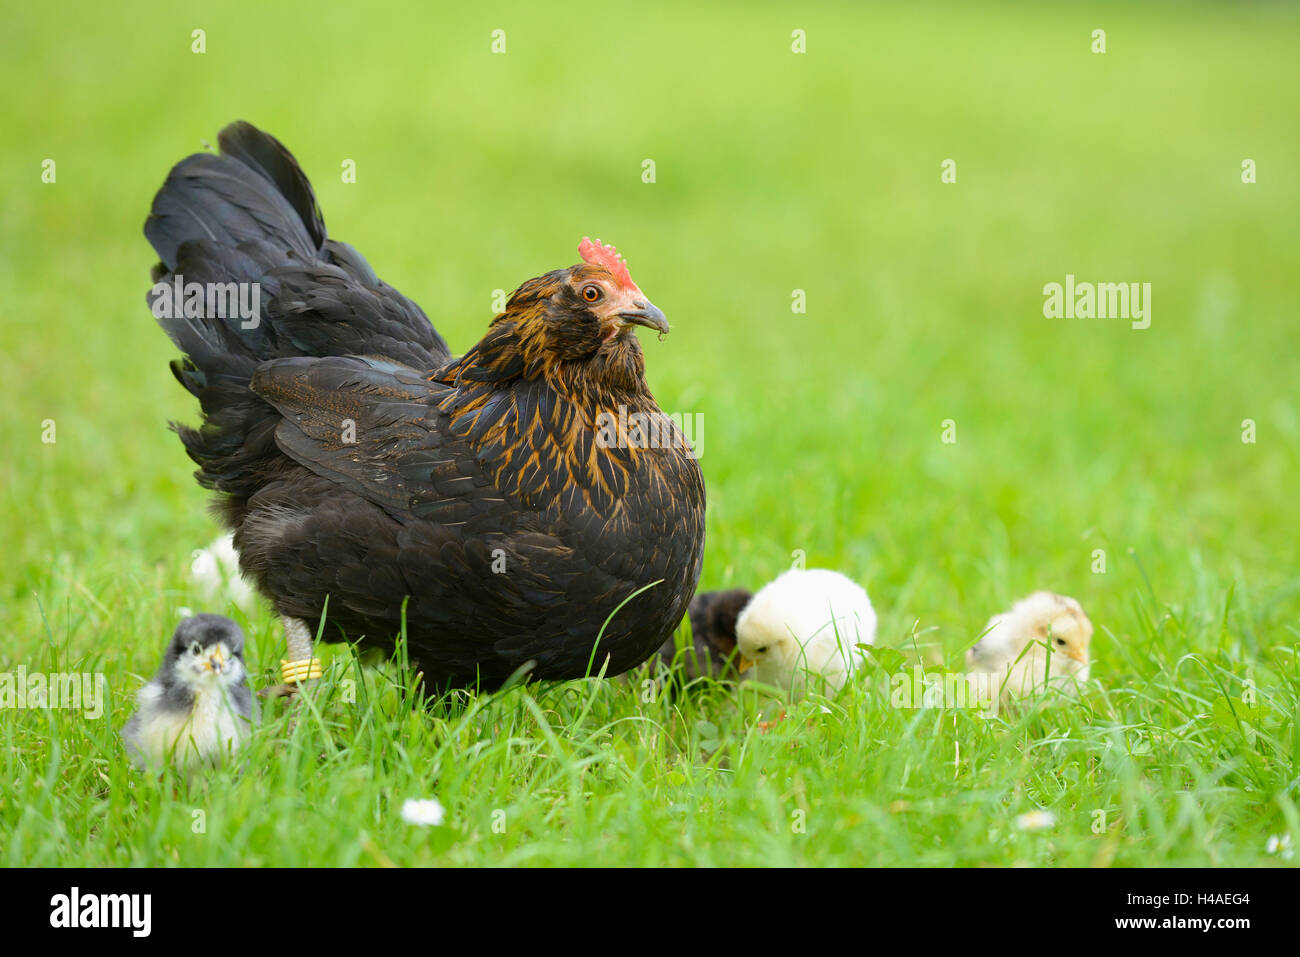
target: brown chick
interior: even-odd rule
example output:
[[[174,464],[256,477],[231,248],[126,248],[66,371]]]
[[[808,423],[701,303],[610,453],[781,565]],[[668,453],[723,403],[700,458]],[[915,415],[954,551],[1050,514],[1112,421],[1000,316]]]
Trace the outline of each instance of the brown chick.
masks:
[[[732,680],[741,678],[736,666],[736,623],[739,615],[752,598],[752,593],[742,588],[695,594],[689,606],[688,614],[693,642],[679,653],[674,638],[670,637],[659,649],[659,657],[664,667],[684,684],[701,677]]]

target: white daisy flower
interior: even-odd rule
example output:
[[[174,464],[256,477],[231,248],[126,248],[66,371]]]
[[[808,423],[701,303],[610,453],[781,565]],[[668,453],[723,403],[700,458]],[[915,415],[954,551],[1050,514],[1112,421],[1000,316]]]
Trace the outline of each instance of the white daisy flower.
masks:
[[[1024,831],[1035,831],[1049,829],[1055,825],[1057,819],[1051,812],[1043,810],[1035,810],[1019,815],[1015,822],[1017,828]]]
[[[1280,856],[1283,860],[1290,860],[1293,856],[1293,851],[1290,833],[1283,835],[1273,835],[1268,838],[1266,846],[1267,854]]]
[[[438,826],[443,822],[445,815],[445,810],[437,799],[408,799],[402,805],[401,814],[404,821],[417,826]]]

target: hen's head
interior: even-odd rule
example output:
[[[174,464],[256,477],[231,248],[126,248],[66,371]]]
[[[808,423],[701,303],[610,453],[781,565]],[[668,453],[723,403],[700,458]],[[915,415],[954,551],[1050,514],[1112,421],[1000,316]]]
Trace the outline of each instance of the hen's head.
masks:
[[[512,294],[503,313],[496,317],[484,345],[496,338],[507,339],[516,354],[517,374],[586,383],[605,389],[636,392],[645,388],[643,354],[632,327],[641,325],[666,335],[670,327],[663,313],[651,303],[631,279],[626,263],[612,246],[585,238],[578,248],[584,262],[527,281]]]

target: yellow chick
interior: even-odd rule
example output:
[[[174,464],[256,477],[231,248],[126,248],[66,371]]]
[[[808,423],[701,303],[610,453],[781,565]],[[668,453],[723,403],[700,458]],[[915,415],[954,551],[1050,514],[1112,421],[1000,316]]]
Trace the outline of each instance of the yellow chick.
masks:
[[[752,665],[757,681],[786,690],[794,700],[803,696],[809,685],[830,695],[838,692],[864,659],[859,645],[874,643],[877,617],[865,590],[838,572],[821,569],[792,569],[762,588],[745,606],[736,621],[737,648],[740,654],[739,667],[742,672]]]
[[[1087,682],[1090,671],[1089,647],[1094,627],[1075,599],[1045,591],[1038,591],[1017,602],[1009,611],[992,617],[986,626],[984,636],[965,653],[969,673],[986,676],[993,694],[1000,687],[1005,695],[1023,695],[1042,691],[1047,684],[1066,691],[1077,690],[1077,682]]]

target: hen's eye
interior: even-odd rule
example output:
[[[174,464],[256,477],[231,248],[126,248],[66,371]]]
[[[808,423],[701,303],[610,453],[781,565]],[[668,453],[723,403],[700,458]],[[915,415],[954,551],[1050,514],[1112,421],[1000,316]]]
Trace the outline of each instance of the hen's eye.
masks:
[[[198,642],[192,642],[189,648],[190,655],[198,656],[202,653],[202,648]]]
[[[594,303],[600,299],[602,294],[600,288],[595,285],[588,285],[582,288],[581,294],[585,301]]]

